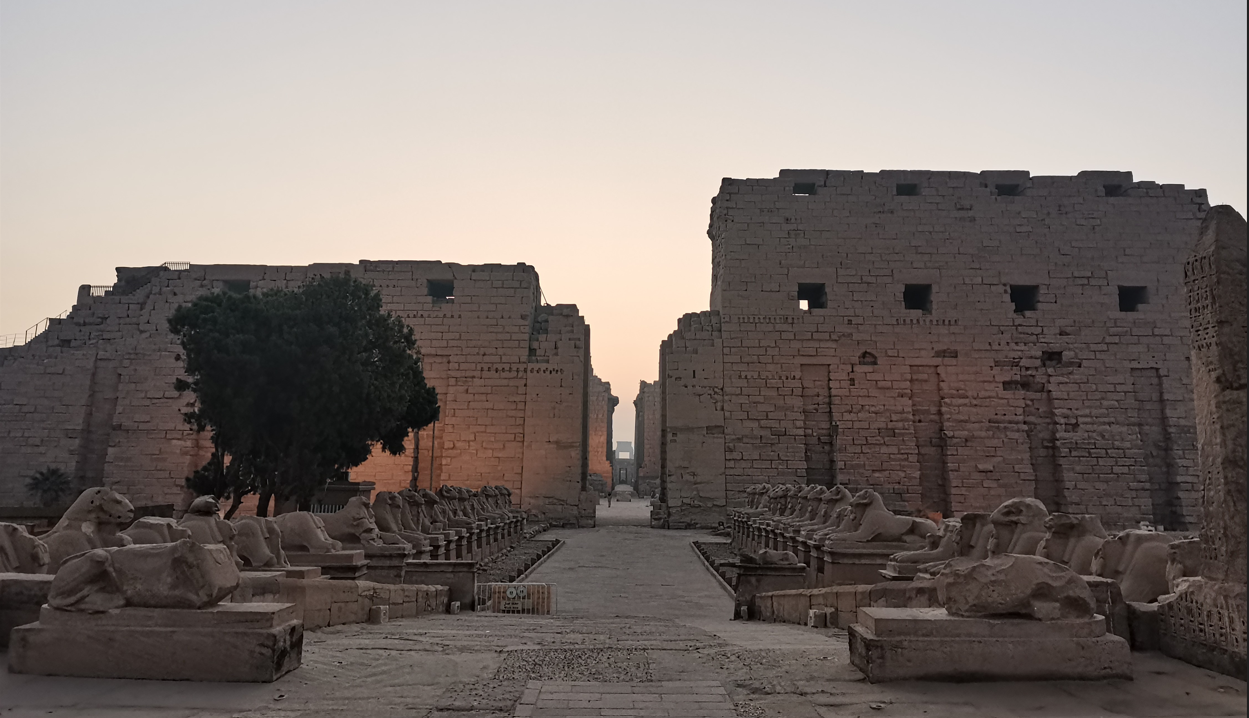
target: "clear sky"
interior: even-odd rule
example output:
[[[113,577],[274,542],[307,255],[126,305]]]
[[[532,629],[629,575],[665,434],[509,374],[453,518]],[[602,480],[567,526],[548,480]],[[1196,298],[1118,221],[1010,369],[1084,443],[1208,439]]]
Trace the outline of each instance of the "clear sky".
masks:
[[[594,368],[622,400],[615,416],[616,438],[630,440],[637,381],[656,379],[658,346],[682,313],[707,309],[710,282],[709,203],[723,177],[772,177],[782,168],[985,170],[1026,169],[1036,174],[1069,174],[1086,169],[1133,170],[1137,179],[1207,188],[1212,202],[1246,208],[1246,5],[1243,0],[1154,2],[681,2],[466,2],[265,0],[256,2],[4,0],[0,5],[0,335],[17,332],[71,307],[79,284],[112,284],[115,268],[165,262],[299,264],[385,258],[533,264],[550,303],[575,303],[591,324]]]

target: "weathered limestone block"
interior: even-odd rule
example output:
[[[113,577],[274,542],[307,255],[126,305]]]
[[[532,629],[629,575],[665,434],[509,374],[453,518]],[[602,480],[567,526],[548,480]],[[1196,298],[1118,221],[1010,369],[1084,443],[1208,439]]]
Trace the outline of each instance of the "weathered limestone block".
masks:
[[[67,557],[93,549],[124,546],[133,543],[130,538],[120,534],[121,527],[131,522],[134,510],[129,501],[111,489],[96,487],[85,490],[75,501],[51,530],[40,538],[47,545],[50,555],[50,569],[55,571]]]
[[[187,512],[179,522],[180,526],[190,531],[193,539],[201,544],[226,546],[239,568],[244,564],[238,555],[235,543],[236,530],[233,524],[219,517],[220,505],[216,498],[211,496],[201,496],[193,500]]]
[[[1125,600],[1135,602],[1151,602],[1168,592],[1167,569],[1169,545],[1181,536],[1176,534],[1130,529],[1104,540],[1095,552],[1091,567],[1093,575],[1114,579],[1120,584]]]
[[[992,525],[992,533],[988,546],[988,555],[1009,554],[1035,554],[1040,544],[1048,533],[1045,522],[1049,514],[1043,503],[1033,498],[1015,498],[1002,503],[991,515],[989,520]]]
[[[292,604],[226,604],[203,609],[125,608],[90,615],[43,607],[38,622],[13,629],[8,668],[15,673],[84,677],[239,682],[271,682],[301,665],[303,630]]]
[[[47,572],[50,561],[50,553],[46,544],[29,533],[25,528],[16,524],[0,522],[0,573],[13,573],[42,574]]]
[[[1166,578],[1169,593],[1173,593],[1179,589],[1182,579],[1200,576],[1202,560],[1200,539],[1186,539],[1174,541],[1167,546],[1167,555]]]
[[[430,542],[428,537],[420,533],[405,528],[401,516],[406,507],[406,501],[396,493],[383,491],[376,494],[372,508],[377,526],[379,531],[385,534],[392,534],[411,545],[414,550],[423,552],[430,550]]]
[[[1158,601],[1159,635],[1160,648],[1164,654],[1225,674],[1244,678],[1246,671],[1246,613],[1248,608],[1246,584],[1196,577],[1183,580],[1175,593],[1162,596]]]
[[[959,558],[951,560],[936,579],[940,600],[951,615],[964,617],[1023,616],[1048,621],[1088,618],[1094,615],[1094,598],[1086,583],[1069,568],[1037,556],[1004,554],[981,561]]]
[[[1108,536],[1101,524],[1099,517],[1090,514],[1078,515],[1062,513],[1053,513],[1043,522],[1048,533],[1037,548],[1037,555],[1044,557],[1067,566],[1080,575],[1090,575],[1092,571],[1092,563],[1096,552]]]
[[[1201,577],[1181,579],[1175,593],[1159,600],[1160,645],[1165,654],[1240,678],[1245,677],[1247,661],[1246,642],[1246,506],[1246,417],[1247,355],[1246,268],[1249,239],[1244,218],[1227,205],[1212,208],[1203,221],[1200,236],[1184,270],[1191,334],[1193,384],[1197,423],[1198,462],[1203,486],[1203,523],[1200,536],[1202,557]]]
[[[1048,621],[1035,621],[1018,618],[973,618],[954,616],[942,609],[884,608],[871,607],[858,610],[858,622],[848,627],[851,663],[873,683],[901,680],[973,681],[996,680],[1066,680],[1133,679],[1129,643],[1120,637],[1106,634],[1105,622],[1096,616]]]
[[[280,533],[281,546],[284,551],[316,554],[336,552],[342,550],[342,543],[330,537],[321,517],[306,511],[297,511],[278,515],[275,519]]]
[[[283,549],[281,531],[275,518],[251,516],[243,516],[232,520],[236,533],[234,541],[237,552],[245,568],[286,568],[290,565]]]
[[[121,533],[129,538],[136,544],[150,544],[173,543],[184,538],[192,538],[192,531],[181,526],[178,521],[172,518],[148,516],[139,518],[128,528]]]
[[[59,569],[49,591],[48,606],[65,611],[102,612],[126,606],[152,608],[205,608],[219,603],[238,587],[240,577],[233,558],[226,547],[219,545],[202,545],[191,539],[184,539],[172,544],[138,545],[106,549],[95,549],[67,560]]]

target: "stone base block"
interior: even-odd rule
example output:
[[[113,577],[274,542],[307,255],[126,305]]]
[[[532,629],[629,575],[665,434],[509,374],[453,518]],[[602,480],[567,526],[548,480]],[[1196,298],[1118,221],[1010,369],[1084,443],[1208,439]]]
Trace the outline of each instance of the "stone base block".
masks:
[[[868,542],[858,543],[829,541],[822,549],[822,557],[824,566],[823,575],[817,578],[821,586],[854,585],[868,585],[878,583],[881,579],[881,573],[888,566],[890,557],[895,553],[917,549],[916,545],[901,542],[877,543]]]
[[[1094,608],[1095,612],[1105,617],[1108,632],[1125,639],[1131,641],[1131,631],[1127,604],[1123,597],[1119,583],[1113,579],[1095,576],[1081,576],[1093,594],[1095,603]]]
[[[9,573],[0,573],[0,649],[8,645],[10,632],[13,628],[38,621],[41,607],[46,603],[53,576],[49,575]]]
[[[1131,647],[1133,651],[1160,651],[1160,630],[1157,603],[1126,602],[1127,607]]]
[[[288,567],[283,567],[275,570],[281,571],[285,578],[306,580],[320,578],[322,574],[321,568],[314,566],[292,566]]]
[[[341,580],[354,580],[363,578],[368,568],[368,562],[365,558],[363,550],[321,553],[287,552],[288,561],[292,566],[319,568],[322,577]]]
[[[754,620],[761,619],[760,607],[756,605],[755,598],[757,594],[804,589],[806,566],[802,564],[780,565],[738,564],[733,565],[739,571],[736,582],[735,601],[733,618],[741,617],[744,608],[747,618]]]
[[[859,609],[859,622],[849,627],[851,662],[873,683],[902,680],[983,681],[1132,679],[1130,648],[1124,639],[1106,633],[1105,619],[1100,616],[1080,620],[1043,622],[1020,618],[982,619],[952,617],[942,609],[868,608]]]
[[[880,570],[880,575],[887,580],[912,580],[918,575],[921,564],[911,563],[900,563],[889,561],[884,569]]]
[[[472,610],[474,606],[476,585],[476,561],[407,561],[405,583],[412,585],[437,586],[447,586],[449,596],[448,601],[459,601],[464,610]]]
[[[14,629],[9,654],[9,670],[15,673],[83,677],[206,681],[215,682],[271,682],[301,665],[303,631],[292,604],[224,604],[201,610],[124,608],[97,614],[60,611],[44,607],[37,623]]]
[[[364,555],[368,562],[365,579],[371,582],[400,585],[404,583],[404,578],[406,570],[406,562],[412,558],[411,551],[405,547],[388,545],[367,548]]]

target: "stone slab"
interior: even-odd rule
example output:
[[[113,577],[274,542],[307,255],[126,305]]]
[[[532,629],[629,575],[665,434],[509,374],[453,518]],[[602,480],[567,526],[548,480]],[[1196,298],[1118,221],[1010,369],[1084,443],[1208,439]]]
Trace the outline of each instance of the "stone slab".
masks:
[[[866,607],[858,609],[858,623],[880,638],[989,638],[1012,639],[1091,638],[1107,634],[1104,617],[1096,616],[1085,619],[1051,621],[1045,622],[1023,618],[969,618],[952,616],[943,608],[909,608]]]
[[[303,625],[294,620],[271,628],[258,628],[113,625],[106,620],[95,625],[77,620],[67,624],[44,625],[43,621],[14,629],[9,652],[9,670],[14,673],[81,677],[229,682],[271,682],[298,667],[302,656]],[[271,612],[279,613],[284,609],[266,604],[251,604],[259,609],[269,605]],[[76,613],[76,618],[92,618],[94,614]]]
[[[287,552],[288,561],[294,566],[320,567],[359,564],[365,562],[365,553],[362,549],[352,551],[343,551],[324,553]]]
[[[449,594],[449,601],[458,601],[464,610],[474,609],[476,582],[476,562],[463,560],[459,561],[424,561],[414,560],[407,562],[404,583],[408,585],[447,586]]]
[[[324,553],[287,552],[288,561],[294,566],[319,568],[322,577],[331,579],[344,580],[353,580],[363,578],[368,568],[368,562],[365,558],[363,550]]]
[[[802,564],[778,565],[738,564],[733,565],[739,572],[736,580],[733,619],[739,618],[744,608],[749,619],[758,620],[761,616],[759,606],[756,605],[755,596],[760,594],[801,589],[805,588],[806,576],[806,566]]]
[[[68,611],[43,606],[39,614],[39,621],[43,626],[90,629],[96,627],[135,627],[158,628],[213,629],[227,630],[238,629],[272,628],[299,619],[295,603],[224,603],[205,609],[169,609],[126,607],[99,613]]]
[[[291,566],[286,567],[255,569],[250,569],[246,568],[242,570],[243,576],[258,574],[276,574],[280,577],[296,579],[312,579],[321,577],[321,569],[316,566]]]
[[[1127,641],[1111,634],[1090,637],[1023,638],[965,637],[880,637],[861,624],[852,624],[848,630],[851,663],[863,673],[871,683],[905,680],[964,681],[1012,681],[1132,679],[1131,653]]]

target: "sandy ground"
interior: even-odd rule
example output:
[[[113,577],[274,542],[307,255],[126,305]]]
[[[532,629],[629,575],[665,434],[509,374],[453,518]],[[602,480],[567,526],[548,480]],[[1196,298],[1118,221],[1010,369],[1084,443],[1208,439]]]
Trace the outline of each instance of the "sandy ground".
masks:
[[[0,674],[0,716],[117,716],[190,718],[332,716],[340,718],[502,718],[512,715],[527,687],[585,681],[637,686],[664,680],[721,684],[741,717],[829,718],[835,716],[981,717],[987,718],[1131,716],[1144,718],[1245,716],[1245,683],[1154,654],[1135,654],[1136,681],[957,684],[913,682],[871,685],[849,664],[844,631],[730,621],[732,601],[700,562],[689,543],[705,533],[646,529],[649,510],[645,500],[601,506],[598,528],[550,532],[567,541],[528,580],[558,584],[558,617],[514,617],[467,614],[407,619],[380,626],[356,625],[330,628],[307,634],[303,667],[274,684],[258,685],[53,678]]]

